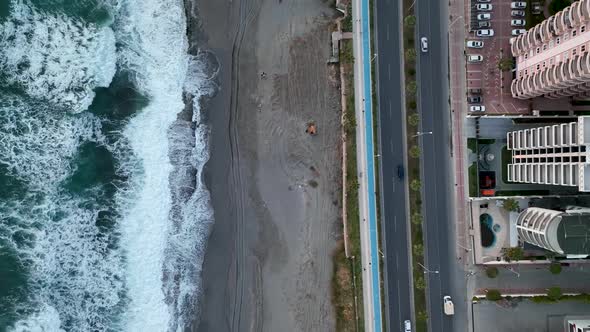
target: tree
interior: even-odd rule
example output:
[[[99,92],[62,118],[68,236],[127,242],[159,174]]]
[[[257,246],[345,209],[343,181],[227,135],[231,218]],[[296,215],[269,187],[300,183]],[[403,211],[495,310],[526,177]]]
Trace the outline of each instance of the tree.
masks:
[[[511,58],[502,58],[498,63],[498,68],[503,71],[508,71],[513,69],[514,65],[514,60]]]
[[[406,92],[410,95],[415,95],[417,90],[417,85],[415,81],[411,80],[412,81],[407,82],[406,87]]]
[[[419,114],[415,113],[412,113],[412,114],[408,116],[408,123],[413,126],[417,126],[419,124],[420,118]]]
[[[420,290],[424,290],[426,286],[425,283],[424,277],[423,276],[419,276],[415,279],[414,284],[415,288]]]
[[[412,15],[409,15],[404,18],[404,23],[406,27],[414,27],[416,23],[416,17]]]
[[[562,291],[560,287],[555,286],[550,288],[549,288],[547,292],[547,295],[550,299],[554,301],[558,301],[562,296]]]
[[[410,184],[410,188],[414,191],[419,191],[421,188],[421,184],[420,180],[416,179],[413,179]]]
[[[410,156],[414,158],[418,158],[420,156],[421,152],[420,148],[417,146],[415,145],[411,147],[409,151]]]
[[[422,256],[424,251],[424,247],[423,244],[419,243],[417,243],[413,245],[413,252],[415,256]]]
[[[417,106],[416,100],[412,99],[413,100],[408,101],[408,106],[411,110],[415,110]]]
[[[411,218],[411,222],[415,225],[421,225],[423,220],[422,215],[418,212],[414,212]]]
[[[512,247],[508,248],[503,248],[502,250],[504,255],[504,259],[507,261],[518,261],[523,259],[524,257],[524,252],[523,248],[519,247]]]
[[[416,49],[410,48],[405,51],[405,56],[407,61],[412,62],[416,59],[417,55]]]
[[[553,15],[562,10],[568,6],[572,4],[570,0],[552,0],[549,5],[549,11],[550,15]]]
[[[486,292],[486,299],[490,301],[497,301],[502,299],[501,293],[499,291],[494,289],[491,289]]]
[[[556,262],[553,262],[549,267],[550,272],[553,274],[557,274],[561,273],[562,269],[561,264]]]
[[[496,278],[498,276],[499,272],[498,268],[493,266],[491,267],[486,268],[486,275],[490,278]]]
[[[505,210],[514,212],[518,211],[519,207],[519,202],[512,198],[508,198],[503,201],[503,207]]]

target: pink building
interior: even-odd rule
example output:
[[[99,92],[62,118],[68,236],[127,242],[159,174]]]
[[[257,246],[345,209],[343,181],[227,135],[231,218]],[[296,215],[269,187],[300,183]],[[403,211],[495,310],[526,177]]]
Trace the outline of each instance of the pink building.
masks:
[[[511,51],[516,60],[516,76],[511,85],[511,91],[513,98],[526,99],[542,96],[549,98],[558,98],[570,96],[574,96],[584,99],[590,98],[590,0],[580,0],[542,22],[511,41]]]

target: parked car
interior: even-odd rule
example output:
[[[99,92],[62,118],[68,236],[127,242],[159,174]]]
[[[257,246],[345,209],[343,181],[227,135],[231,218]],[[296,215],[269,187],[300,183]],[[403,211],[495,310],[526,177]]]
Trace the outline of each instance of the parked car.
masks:
[[[420,42],[421,47],[421,51],[424,53],[428,52],[428,39],[425,37],[421,37]]]
[[[477,29],[476,35],[479,37],[490,37],[494,36],[494,30],[492,29],[479,29],[478,31]]]
[[[468,88],[468,93],[471,94],[480,94],[482,93],[482,89],[478,88],[470,88],[469,90]]]
[[[491,28],[491,24],[490,21],[479,21],[478,23],[478,27],[481,28]]]
[[[484,112],[485,110],[485,106],[481,105],[473,105],[468,109],[472,112]]]
[[[404,323],[404,332],[411,332],[411,324],[410,320],[405,320]]]
[[[516,1],[518,2],[511,2],[511,9],[525,9],[526,7],[526,2],[520,1]]]
[[[484,44],[484,42],[482,41],[476,41],[470,40],[466,42],[466,46],[469,48],[483,48]]]
[[[483,60],[483,56],[478,54],[471,54],[467,56],[467,61],[471,63],[482,62]]]
[[[516,17],[525,17],[525,11],[523,10],[512,10],[511,12],[511,16]]]
[[[491,14],[489,13],[480,13],[477,15],[477,19],[480,20],[490,20],[491,18]]]
[[[467,102],[470,104],[481,104],[482,102],[482,97],[480,96],[468,96],[467,98]]]
[[[523,19],[512,19],[511,22],[511,26],[520,27],[525,26],[525,20]]]
[[[512,35],[515,36],[517,36],[521,34],[523,34],[527,31],[524,29],[513,29],[512,31]]]
[[[483,3],[479,3],[476,5],[476,9],[479,11],[491,11],[492,9],[493,8],[491,4]]]

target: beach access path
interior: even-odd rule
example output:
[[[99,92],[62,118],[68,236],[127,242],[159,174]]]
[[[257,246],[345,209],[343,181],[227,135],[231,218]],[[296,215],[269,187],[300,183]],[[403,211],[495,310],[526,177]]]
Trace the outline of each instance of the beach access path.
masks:
[[[353,0],[352,5],[354,70],[355,112],[356,117],[357,157],[359,184],[359,208],[362,264],[363,298],[365,321],[365,332],[382,331],[381,298],[379,266],[379,257],[376,202],[375,169],[374,160],[375,156],[374,145],[373,113],[371,79],[371,62],[369,8],[369,0]]]
[[[193,331],[335,331],[335,315],[331,300],[331,285],[333,269],[332,254],[341,235],[341,174],[339,81],[336,68],[327,64],[330,54],[330,32],[336,13],[325,0],[282,1],[272,0],[226,0],[222,1],[196,1],[196,8],[190,12],[198,17],[195,29],[204,36],[192,45],[211,50],[220,61],[219,93],[206,106],[211,127],[211,158],[207,166],[207,182],[211,190],[215,222],[208,244],[203,265],[203,294],[200,319]],[[310,121],[316,125],[318,135],[312,136],[304,131]]]

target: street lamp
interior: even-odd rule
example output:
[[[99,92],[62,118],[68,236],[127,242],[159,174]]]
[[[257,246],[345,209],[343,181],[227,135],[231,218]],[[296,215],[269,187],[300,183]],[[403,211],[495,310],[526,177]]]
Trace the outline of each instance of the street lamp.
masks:
[[[472,251],[472,249],[465,247],[458,243],[457,244],[458,246],[463,249],[467,251],[468,252]]]
[[[424,274],[429,273],[433,273],[437,274],[440,272],[437,270],[430,270],[420,263],[417,263],[419,266],[423,268],[424,272]]]
[[[433,133],[432,131],[427,131],[429,132],[417,132],[415,136],[414,134],[412,137],[416,137],[430,134],[434,134]]]
[[[371,61],[372,63],[377,56],[377,53],[374,53],[372,59],[371,57]]]
[[[519,273],[512,268],[513,267],[509,267],[506,269],[517,275],[517,277],[520,277],[520,273]]]

